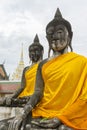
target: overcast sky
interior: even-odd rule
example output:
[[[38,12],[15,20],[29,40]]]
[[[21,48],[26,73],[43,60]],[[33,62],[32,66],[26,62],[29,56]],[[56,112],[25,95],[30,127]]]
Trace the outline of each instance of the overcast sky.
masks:
[[[17,66],[20,59],[21,48],[21,44],[23,43],[24,53],[24,58],[25,66],[28,65],[29,61],[28,56],[28,46],[32,43],[34,38],[36,34],[37,33],[39,37],[40,43],[43,44],[44,48],[45,48],[44,57],[45,59],[47,56],[48,48],[48,44],[46,39],[45,28],[46,26],[53,18],[57,8],[59,8],[62,14],[62,16],[70,22],[72,26],[73,32],[73,38],[72,43],[74,51],[74,52],[78,53],[87,57],[87,0],[0,0],[0,64],[2,64],[5,60],[5,67],[7,74],[12,74],[15,70]]]

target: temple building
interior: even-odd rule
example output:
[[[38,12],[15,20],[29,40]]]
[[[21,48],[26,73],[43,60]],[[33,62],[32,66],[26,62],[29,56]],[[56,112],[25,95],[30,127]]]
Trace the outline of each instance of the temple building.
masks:
[[[12,79],[11,77],[9,81],[9,77],[6,72],[4,66],[4,64],[0,64],[0,97],[4,97],[11,96],[20,86],[21,82],[21,78],[24,67],[23,54],[23,43],[22,45],[21,54],[19,63],[15,71],[12,76]],[[9,107],[0,107],[0,120],[9,118],[10,117],[16,116],[15,115],[15,111],[17,111],[13,108]]]
[[[23,53],[23,45],[22,43],[21,53],[20,60],[18,65],[15,71],[10,79],[9,78],[9,77],[6,72],[5,69],[4,64],[0,64],[0,97],[2,97],[9,96],[9,95],[14,93],[20,86],[22,74],[24,68]]]
[[[22,71],[23,73],[24,66],[23,53],[23,43],[22,45],[21,54],[19,63],[15,71],[12,76],[11,80],[19,80],[20,82],[22,75]]]
[[[7,74],[5,69],[4,64],[0,64],[0,81],[3,80],[9,80],[9,76]]]

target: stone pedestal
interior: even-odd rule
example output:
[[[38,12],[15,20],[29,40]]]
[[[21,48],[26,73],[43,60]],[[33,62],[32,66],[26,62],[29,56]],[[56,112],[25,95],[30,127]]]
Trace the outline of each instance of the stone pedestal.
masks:
[[[20,108],[16,107],[17,108],[13,107],[12,108],[10,107],[0,107],[0,120],[7,119],[15,116],[21,114],[21,110],[24,108]]]
[[[0,120],[6,119],[12,116],[11,115],[12,108],[4,107],[0,107]]]

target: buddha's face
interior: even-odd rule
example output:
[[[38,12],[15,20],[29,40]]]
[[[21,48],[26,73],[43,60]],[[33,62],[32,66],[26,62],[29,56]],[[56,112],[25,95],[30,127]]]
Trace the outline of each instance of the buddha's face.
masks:
[[[31,48],[30,46],[29,55],[29,56],[32,62],[37,62],[41,59],[43,54],[42,55],[42,51],[39,46],[32,46]]]
[[[65,49],[68,45],[70,40],[69,37],[68,32],[65,26],[63,25],[58,25],[56,26],[52,26],[47,29],[47,37],[49,44],[50,48],[55,52],[55,51],[59,51],[59,52]]]

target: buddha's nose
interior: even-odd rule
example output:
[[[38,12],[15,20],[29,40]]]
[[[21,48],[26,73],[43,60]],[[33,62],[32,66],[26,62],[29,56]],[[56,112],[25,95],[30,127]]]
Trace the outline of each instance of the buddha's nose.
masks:
[[[60,35],[58,33],[54,33],[53,36],[53,40],[56,40],[60,38]]]

